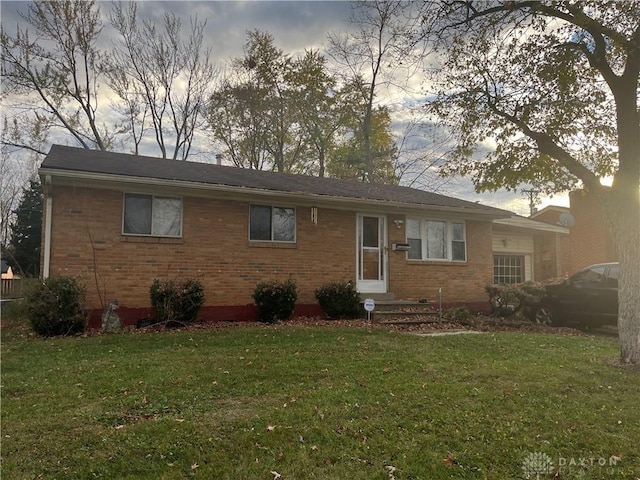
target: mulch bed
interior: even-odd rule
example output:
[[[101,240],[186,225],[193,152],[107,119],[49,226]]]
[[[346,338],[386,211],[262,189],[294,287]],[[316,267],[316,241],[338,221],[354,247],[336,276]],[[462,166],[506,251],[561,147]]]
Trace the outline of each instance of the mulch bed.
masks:
[[[216,330],[232,328],[244,328],[249,327],[271,329],[280,329],[294,327],[311,327],[315,328],[330,327],[341,327],[371,329],[382,329],[392,331],[411,332],[416,333],[435,332],[445,330],[471,330],[485,332],[524,332],[547,333],[570,335],[588,335],[584,332],[570,327],[556,327],[541,325],[525,320],[495,317],[479,316],[462,323],[444,321],[440,322],[432,317],[425,317],[424,323],[418,323],[415,316],[409,316],[406,323],[402,323],[402,319],[396,319],[394,323],[380,323],[361,319],[329,320],[318,317],[300,317],[287,321],[270,324],[254,321],[235,321],[197,322],[191,325],[168,328],[163,325],[155,325],[138,329],[132,327],[127,330],[134,332],[177,330]],[[92,330],[84,335],[99,335],[103,333],[98,330]]]

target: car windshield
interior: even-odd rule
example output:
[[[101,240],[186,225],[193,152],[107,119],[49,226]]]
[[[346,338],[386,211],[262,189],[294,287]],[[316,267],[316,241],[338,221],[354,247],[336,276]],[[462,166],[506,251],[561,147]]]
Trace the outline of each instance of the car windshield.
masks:
[[[601,284],[603,277],[604,279],[605,265],[597,265],[599,266],[594,266],[582,271],[577,273],[571,277],[571,284],[584,287],[589,286],[595,286]]]

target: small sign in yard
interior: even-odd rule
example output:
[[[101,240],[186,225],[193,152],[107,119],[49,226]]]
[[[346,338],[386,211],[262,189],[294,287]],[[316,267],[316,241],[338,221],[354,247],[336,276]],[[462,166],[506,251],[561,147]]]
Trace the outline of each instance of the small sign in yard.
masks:
[[[367,312],[367,320],[370,321],[371,319],[371,313],[375,308],[375,303],[373,299],[372,298],[368,298],[364,300],[364,305],[363,303],[364,308]]]
[[[370,312],[374,310],[375,308],[375,302],[373,299],[369,298],[368,298],[364,300],[364,309],[368,312]]]

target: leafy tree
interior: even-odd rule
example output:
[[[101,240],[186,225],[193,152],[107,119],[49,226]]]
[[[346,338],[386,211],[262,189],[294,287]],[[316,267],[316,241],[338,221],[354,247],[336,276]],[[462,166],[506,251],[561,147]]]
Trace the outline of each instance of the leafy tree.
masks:
[[[36,180],[30,180],[29,186],[24,188],[22,199],[15,213],[15,220],[11,228],[11,235],[10,250],[13,262],[17,265],[22,274],[30,276],[38,276],[40,269],[40,259],[42,230],[43,196],[40,183]]]
[[[208,119],[214,142],[218,142],[232,162],[238,166],[257,169],[269,168],[281,172],[324,174],[326,154],[332,147],[334,135],[340,124],[340,113],[337,107],[338,98],[334,89],[335,81],[327,72],[324,57],[316,52],[307,52],[299,58],[292,58],[274,45],[274,38],[268,33],[255,30],[249,32],[244,57],[232,59],[230,70],[222,85],[211,97]]]
[[[337,89],[335,77],[329,73],[326,63],[326,58],[317,51],[307,51],[304,56],[294,62],[294,69],[296,81],[293,87],[294,91],[292,98],[293,103],[298,112],[298,117],[305,140],[309,158],[305,162],[305,170],[301,173],[316,174],[321,177],[325,176],[328,157],[336,145],[339,130],[345,121],[345,117],[350,114],[343,104],[341,92]]]
[[[478,191],[491,191],[503,187],[514,190],[524,182],[548,194],[582,186],[599,200],[618,246],[621,267],[619,283],[619,330],[622,363],[640,364],[640,180],[640,123],[638,98],[640,63],[640,5],[636,2],[531,2],[442,1],[423,5],[423,25],[441,53],[439,70],[430,79],[437,89],[434,101],[429,104],[431,111],[455,132],[457,145],[450,155],[446,173],[471,175]],[[603,177],[613,177],[611,187],[601,183]]]
[[[388,109],[384,107],[377,107],[372,114],[371,125],[369,137],[369,145],[372,169],[369,177],[365,151],[364,130],[361,117],[352,115],[351,124],[342,127],[347,138],[332,151],[328,166],[328,172],[330,176],[338,178],[351,178],[373,183],[390,184],[397,184],[398,180],[395,170],[395,161],[397,157],[397,149],[391,129],[391,120]]]
[[[244,48],[244,57],[232,59],[230,70],[219,89],[215,91],[211,98],[208,119],[214,141],[221,142],[226,154],[236,166],[262,170],[265,166],[280,171],[285,171],[284,153],[286,136],[291,125],[290,113],[286,99],[288,88],[285,83],[284,74],[290,64],[290,59],[280,50],[275,47],[273,37],[267,33],[254,30],[248,33],[248,39]]]

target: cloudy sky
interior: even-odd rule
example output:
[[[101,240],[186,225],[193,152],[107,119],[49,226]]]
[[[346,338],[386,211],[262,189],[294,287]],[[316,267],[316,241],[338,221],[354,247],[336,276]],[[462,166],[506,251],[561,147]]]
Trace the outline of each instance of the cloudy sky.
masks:
[[[350,29],[348,20],[353,6],[348,2],[342,1],[155,1],[138,1],[138,14],[141,19],[147,18],[161,25],[164,12],[170,11],[182,18],[185,26],[189,25],[190,18],[196,16],[200,20],[206,20],[206,41],[211,48],[215,62],[221,66],[231,58],[241,56],[247,31],[257,29],[271,33],[274,37],[276,46],[286,52],[295,55],[311,48],[321,50],[326,47],[328,32],[340,33]],[[528,203],[523,194],[503,192],[476,194],[468,181],[461,179],[444,186],[441,193],[508,209],[520,214],[528,214]],[[17,23],[23,23],[17,13],[26,11],[28,3],[1,0],[0,11],[3,27],[10,32]],[[108,18],[111,2],[99,2],[104,18],[106,42],[111,34]],[[548,205],[568,205],[565,196],[542,200],[540,207]]]

